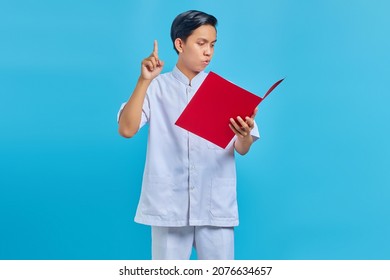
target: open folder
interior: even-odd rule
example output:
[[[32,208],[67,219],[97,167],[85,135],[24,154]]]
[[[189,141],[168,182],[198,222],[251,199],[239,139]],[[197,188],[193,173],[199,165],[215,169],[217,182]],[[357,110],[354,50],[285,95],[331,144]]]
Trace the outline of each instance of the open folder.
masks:
[[[263,98],[253,94],[246,90],[232,83],[212,72],[209,73],[191,100],[177,120],[175,124],[209,141],[222,148],[226,147],[235,135],[229,126],[230,118],[236,118],[239,116],[244,119],[247,116],[251,116],[254,110],[267,95],[284,80],[282,79],[276,82],[267,92]]]

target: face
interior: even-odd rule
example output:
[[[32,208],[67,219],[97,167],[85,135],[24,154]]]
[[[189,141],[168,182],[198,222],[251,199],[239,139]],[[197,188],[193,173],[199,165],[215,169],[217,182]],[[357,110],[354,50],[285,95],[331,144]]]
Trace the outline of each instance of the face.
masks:
[[[197,74],[202,71],[207,67],[211,60],[214,52],[214,46],[216,42],[216,30],[213,26],[209,25],[203,25],[193,31],[193,33],[189,36],[185,42],[178,38],[175,42],[176,47],[179,53],[178,67],[187,77],[191,79]]]

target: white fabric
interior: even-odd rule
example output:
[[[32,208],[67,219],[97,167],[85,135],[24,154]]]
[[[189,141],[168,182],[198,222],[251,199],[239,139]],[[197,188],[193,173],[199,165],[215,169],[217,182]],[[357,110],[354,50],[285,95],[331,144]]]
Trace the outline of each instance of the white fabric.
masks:
[[[206,73],[202,72],[192,79],[191,84],[187,77],[175,67],[172,72],[161,74],[153,80],[148,89],[143,106],[142,118],[140,127],[147,123],[149,124],[148,144],[141,194],[135,218],[135,222],[155,226],[191,226],[206,225],[227,227],[239,225],[236,193],[236,174],[233,143],[235,139],[224,149],[175,125],[176,121],[207,75]],[[260,136],[256,124],[251,133],[255,140]],[[121,110],[117,114],[119,119]]]
[[[195,226],[175,227],[166,227],[152,226],[152,260],[187,260],[190,258],[193,246],[196,250],[197,256],[199,260],[230,260],[234,259],[234,228],[232,227]]]

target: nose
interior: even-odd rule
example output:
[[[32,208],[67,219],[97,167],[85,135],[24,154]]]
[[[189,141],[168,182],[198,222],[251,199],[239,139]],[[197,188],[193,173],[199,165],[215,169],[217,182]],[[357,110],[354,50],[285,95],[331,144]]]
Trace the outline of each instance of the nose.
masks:
[[[204,50],[204,55],[207,56],[211,56],[212,54],[212,48],[210,46],[206,46],[206,48]]]

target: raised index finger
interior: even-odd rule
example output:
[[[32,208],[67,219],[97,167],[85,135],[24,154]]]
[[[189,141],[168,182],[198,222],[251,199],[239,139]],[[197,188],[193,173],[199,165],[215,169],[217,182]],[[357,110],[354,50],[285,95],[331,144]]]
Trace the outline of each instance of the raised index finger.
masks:
[[[158,59],[158,44],[157,40],[154,40],[154,44],[153,55],[155,55]]]

